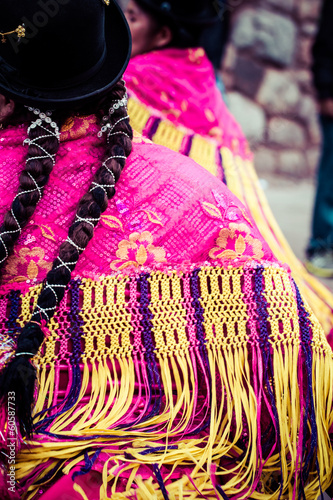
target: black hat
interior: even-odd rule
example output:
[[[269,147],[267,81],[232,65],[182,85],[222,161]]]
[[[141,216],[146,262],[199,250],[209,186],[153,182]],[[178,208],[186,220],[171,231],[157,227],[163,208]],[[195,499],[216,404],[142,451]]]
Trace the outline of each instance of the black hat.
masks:
[[[67,103],[80,103],[103,95],[120,79],[128,63],[131,51],[131,41],[129,28],[121,10],[115,1],[111,0],[1,0],[0,15],[0,91],[17,101],[30,105],[44,107],[58,107]]]
[[[136,0],[138,4],[150,11],[168,20],[176,22],[177,24],[182,23],[186,25],[195,25],[202,26],[216,22],[218,19],[218,12],[214,5],[212,0]]]

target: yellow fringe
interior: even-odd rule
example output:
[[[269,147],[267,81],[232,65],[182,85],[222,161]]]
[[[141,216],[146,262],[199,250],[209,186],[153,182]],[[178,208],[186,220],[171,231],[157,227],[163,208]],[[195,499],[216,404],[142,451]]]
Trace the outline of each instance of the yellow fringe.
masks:
[[[242,159],[237,153],[228,147],[223,146],[221,150],[224,170],[228,187],[248,208],[262,235],[277,258],[282,262],[288,264],[292,271],[303,296],[315,313],[327,335],[333,327],[333,294],[316,278],[309,273],[295,255],[280,229],[270,208],[258,178],[251,160]],[[219,174],[219,168],[216,162],[217,144],[196,134],[193,138],[189,156],[215,176]],[[162,119],[152,139],[154,143],[165,146],[175,151],[179,151],[185,137],[193,133],[182,127],[177,127],[166,119]],[[129,114],[133,128],[141,134],[149,118],[155,113],[131,96],[129,100]]]
[[[216,144],[196,135],[193,138],[190,152],[189,157],[194,160],[215,176],[219,175],[218,174],[218,168],[216,162]],[[155,136],[153,139],[155,143]]]
[[[78,403],[71,409],[54,419],[49,432],[62,435],[63,441],[37,436],[17,457],[17,479],[21,480],[34,473],[37,467],[52,459],[53,463],[43,470],[37,479],[42,480],[55,464],[61,464],[62,473],[67,474],[81,461],[87,448],[91,457],[95,448],[101,448],[107,458],[102,471],[101,500],[106,499],[110,486],[113,500],[130,498],[135,489],[138,498],[162,500],[163,496],[155,480],[142,478],[140,465],[169,466],[167,475],[164,479],[170,500],[195,499],[201,494],[213,499],[218,497],[211,480],[211,465],[218,465],[216,474],[228,498],[243,491],[239,499],[277,500],[280,494],[272,484],[272,478],[278,481],[281,466],[285,482],[282,499],[292,498],[296,475],[300,465],[297,453],[302,414],[298,375],[300,337],[297,308],[288,273],[278,268],[266,268],[263,274],[265,282],[264,293],[268,306],[271,348],[274,371],[272,376],[281,442],[281,455],[276,448],[263,466],[260,487],[249,493],[259,468],[258,443],[259,434],[258,411],[254,380],[260,385],[260,370],[258,366],[253,370],[250,358],[253,353],[247,329],[248,320],[247,307],[241,288],[242,269],[201,268],[199,275],[207,352],[211,378],[210,426],[204,433],[186,437],[185,432],[199,408],[195,397],[197,361],[193,362],[189,346],[186,316],[187,310],[182,298],[181,277],[176,274],[151,273],[150,279],[152,321],[163,396],[162,411],[148,420],[123,429],[119,425],[135,402],[137,375],[129,334],[132,327],[124,290],[131,277],[109,277],[100,282],[84,280],[80,286],[83,300],[80,316],[86,320],[83,326],[85,346],[82,368],[82,384]],[[319,324],[309,309],[313,335],[312,359],[313,393],[318,434],[318,460],[323,491],[330,484],[333,465],[333,453],[328,432],[333,423],[333,355]],[[35,413],[54,402],[57,383],[55,376],[57,358],[55,354],[60,322],[63,312],[58,312],[51,326],[51,334],[46,340],[46,356],[39,355],[39,384],[46,387],[39,392]],[[320,488],[315,467],[305,487],[306,500],[316,500]],[[191,470],[191,481],[187,476],[173,478],[173,473],[180,466]],[[115,491],[125,469],[130,472],[123,492]],[[164,451],[141,455],[145,449],[163,445]],[[40,486],[31,485],[25,499],[32,499]],[[104,337],[112,331],[112,343],[107,348]],[[243,456],[239,442],[245,436],[247,445]],[[23,299],[28,301],[36,295],[32,288]],[[76,485],[75,490],[85,499],[83,487]],[[176,439],[177,449],[168,448],[168,443]],[[109,448],[116,442],[120,451]],[[105,296],[113,299],[101,305]]]
[[[89,500],[89,499],[85,493],[81,486],[80,486],[76,483],[74,481],[73,488],[76,492],[77,492],[82,496],[83,500]]]
[[[226,178],[228,186],[235,195],[247,206],[261,233],[275,255],[280,261],[288,264],[293,273],[294,278],[301,291],[303,297],[310,306],[319,320],[327,335],[333,327],[333,294],[316,278],[306,271],[304,266],[296,257],[278,225],[265,196],[256,173],[252,162],[236,156],[227,147],[221,150]]]
[[[133,129],[141,134],[142,134],[144,128],[150,116],[150,112],[145,107],[141,106],[137,106],[137,102],[130,98],[128,101],[128,113],[130,117],[130,122]]]

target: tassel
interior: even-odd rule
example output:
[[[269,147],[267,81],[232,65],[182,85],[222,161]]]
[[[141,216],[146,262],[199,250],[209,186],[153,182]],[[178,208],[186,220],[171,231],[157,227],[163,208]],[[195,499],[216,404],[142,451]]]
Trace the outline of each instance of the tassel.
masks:
[[[16,414],[19,424],[21,433],[31,437],[32,433],[32,409],[34,401],[34,392],[36,380],[36,370],[29,358],[33,357],[37,352],[43,340],[43,333],[39,324],[35,323],[29,323],[24,328],[19,336],[15,356],[5,367],[0,375],[0,401],[6,401],[9,395],[15,397]]]
[[[154,473],[160,488],[163,495],[164,500],[169,500],[169,497],[163,480],[161,472],[157,464],[153,464],[153,467]]]

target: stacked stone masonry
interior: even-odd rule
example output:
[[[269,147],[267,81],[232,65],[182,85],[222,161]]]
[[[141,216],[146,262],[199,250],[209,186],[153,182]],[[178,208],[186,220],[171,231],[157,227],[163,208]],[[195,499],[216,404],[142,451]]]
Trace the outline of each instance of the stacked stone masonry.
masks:
[[[226,7],[230,12],[232,17],[231,35],[221,71],[227,90],[230,109],[241,124],[255,154],[256,167],[259,173],[275,173],[302,178],[313,176],[317,168],[321,138],[318,123],[316,98],[312,84],[311,63],[311,49],[317,29],[322,0],[227,0]]]

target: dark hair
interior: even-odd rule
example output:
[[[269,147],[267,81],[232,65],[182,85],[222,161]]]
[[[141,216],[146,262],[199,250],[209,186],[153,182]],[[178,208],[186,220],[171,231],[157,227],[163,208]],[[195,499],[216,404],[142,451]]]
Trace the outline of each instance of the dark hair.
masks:
[[[112,113],[108,110],[113,103],[124,98],[126,91],[123,81],[119,81],[108,96],[98,103],[93,103],[80,108],[80,112],[84,114],[95,113],[110,132],[105,142],[105,149],[102,161],[102,165],[96,173],[89,190],[79,201],[75,219],[69,229],[67,240],[61,244],[58,257],[54,260],[52,268],[48,273],[30,322],[25,325],[18,337],[16,354],[27,353],[36,354],[42,344],[44,337],[41,325],[49,322],[64,294],[80,255],[93,237],[94,231],[102,213],[106,210],[109,201],[115,194],[114,184],[118,181],[126,160],[131,151],[133,134],[129,122],[126,106],[121,106]],[[13,202],[11,209],[5,214],[4,221],[0,229],[0,260],[5,260],[12,251],[20,233],[19,227],[23,228],[28,222],[33,213],[47,183],[54,164],[54,158],[60,145],[52,130],[52,124],[43,123],[41,131],[41,125],[29,129],[29,146],[26,160],[26,166],[20,176],[20,183],[18,193]],[[32,427],[31,410],[36,376],[36,372],[30,361],[31,356],[25,354],[14,358],[0,376],[0,398],[6,397],[9,391],[15,391],[18,416],[22,431],[30,435]],[[7,122],[15,123],[19,120],[37,117],[19,105],[14,115]],[[60,126],[67,116],[61,113],[55,113],[52,117]],[[35,145],[36,139],[41,148]],[[24,382],[21,376],[24,372]]]
[[[155,24],[155,31],[159,31],[164,26],[168,26],[173,34],[172,39],[168,47],[185,48],[196,47],[200,45],[201,35],[204,29],[204,27],[200,25],[195,25],[166,16],[162,12],[161,14],[149,8],[145,3],[140,0],[134,0],[144,12],[152,18]]]

